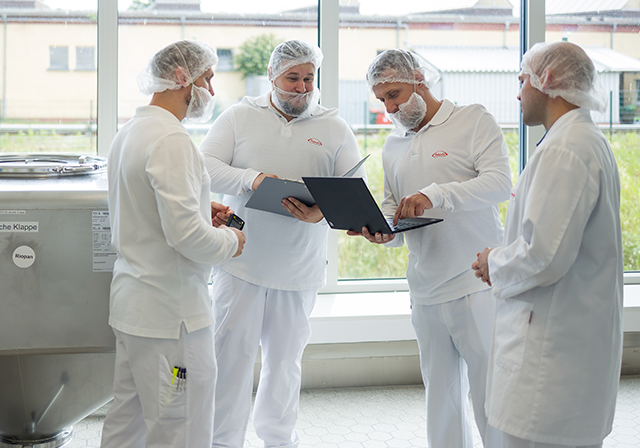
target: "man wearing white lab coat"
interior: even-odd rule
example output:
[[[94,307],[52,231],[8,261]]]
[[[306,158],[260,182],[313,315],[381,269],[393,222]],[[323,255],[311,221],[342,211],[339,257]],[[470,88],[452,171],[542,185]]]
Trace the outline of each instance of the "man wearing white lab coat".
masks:
[[[213,92],[210,83],[217,58],[210,46],[194,41],[180,41],[165,47],[155,55],[138,78],[140,91],[153,95],[149,105],[138,108],[134,117],[125,124],[116,135],[109,151],[109,204],[113,247],[117,254],[111,286],[109,322],[116,336],[116,347],[113,403],[105,419],[101,444],[101,448],[209,448],[211,444],[216,370],[213,333],[213,316],[207,287],[212,267],[241,254],[245,239],[240,230],[213,227],[209,188],[210,182],[203,159],[181,123],[182,119],[209,119]],[[225,215],[226,207],[215,206],[215,211]]]
[[[519,78],[522,85],[519,95],[525,125],[545,125],[547,133],[529,160],[512,193],[507,216],[503,246],[484,250],[473,264],[477,277],[491,284],[498,300],[486,406],[490,425],[504,432],[505,448],[562,447],[599,447],[612,426],[620,370],[622,346],[623,274],[620,217],[620,183],[616,162],[607,140],[592,120],[589,109],[603,110],[607,102],[596,85],[594,66],[584,51],[573,43],[562,42],[550,44],[537,44],[524,57]]]

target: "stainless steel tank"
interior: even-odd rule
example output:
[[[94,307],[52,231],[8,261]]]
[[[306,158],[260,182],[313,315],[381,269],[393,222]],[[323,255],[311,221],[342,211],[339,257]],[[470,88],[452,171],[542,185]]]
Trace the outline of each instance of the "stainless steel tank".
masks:
[[[45,155],[0,155],[0,448],[22,446],[49,448],[61,447],[72,439],[72,426],[111,399],[115,353],[115,338],[108,324],[109,290],[115,253],[111,250],[107,198],[106,160],[101,157]]]

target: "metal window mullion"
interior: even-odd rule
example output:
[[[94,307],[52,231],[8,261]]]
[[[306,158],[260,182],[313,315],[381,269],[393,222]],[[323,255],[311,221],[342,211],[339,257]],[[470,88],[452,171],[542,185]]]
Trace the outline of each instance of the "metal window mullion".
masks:
[[[545,13],[545,0],[521,0],[520,21],[520,60],[522,59],[522,55],[532,47],[536,43],[545,41],[546,18]],[[522,114],[520,114],[519,134],[519,170],[520,172],[525,168],[528,157],[544,134],[545,130],[543,126],[535,126],[533,127],[525,126],[522,121]]]
[[[339,0],[318,0],[318,43],[323,52],[323,60],[319,75],[319,86],[321,94],[321,103],[326,107],[338,107],[339,101]],[[338,280],[338,232],[329,230],[327,245],[327,253],[326,280],[327,288],[336,287]]]
[[[98,23],[97,30],[98,34],[97,57],[98,61],[97,84],[97,143],[98,155],[106,156],[112,140],[117,130],[117,104],[118,48],[118,2],[111,0],[98,0]]]

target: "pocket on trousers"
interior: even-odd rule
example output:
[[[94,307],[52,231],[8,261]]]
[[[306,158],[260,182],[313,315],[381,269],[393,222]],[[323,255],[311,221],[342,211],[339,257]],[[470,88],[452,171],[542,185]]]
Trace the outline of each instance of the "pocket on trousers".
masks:
[[[525,351],[526,341],[533,309],[533,303],[510,299],[498,300],[496,317],[494,325],[494,363],[511,372],[516,372],[522,367]]]
[[[171,366],[165,356],[159,354],[159,417],[169,419],[186,418],[186,378],[184,384],[178,382],[178,378],[173,379],[173,366]]]

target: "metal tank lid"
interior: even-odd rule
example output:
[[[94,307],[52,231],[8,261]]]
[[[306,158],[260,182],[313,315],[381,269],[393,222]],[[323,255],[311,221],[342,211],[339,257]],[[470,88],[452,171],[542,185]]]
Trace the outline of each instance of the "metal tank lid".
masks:
[[[50,178],[55,177],[100,174],[106,172],[107,159],[103,157],[88,155],[39,154],[0,154],[0,178]]]

